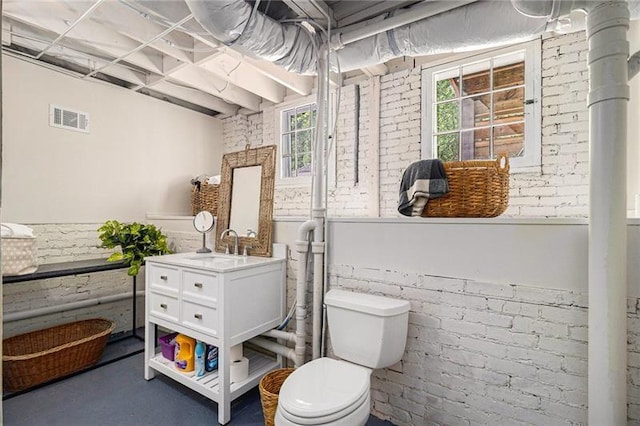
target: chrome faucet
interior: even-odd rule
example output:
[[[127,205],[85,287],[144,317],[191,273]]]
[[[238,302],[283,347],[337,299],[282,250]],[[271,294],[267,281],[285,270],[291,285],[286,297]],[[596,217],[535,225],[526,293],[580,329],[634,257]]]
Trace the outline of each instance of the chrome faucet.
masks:
[[[247,228],[247,237],[251,238],[252,237],[257,237],[257,236],[256,232],[249,228],[248,230]]]
[[[234,250],[233,254],[238,256],[238,236],[237,232],[232,229],[227,229],[223,231],[221,235],[221,239],[223,239],[228,235],[232,235],[234,238]],[[229,247],[227,242],[226,250],[226,254],[229,254]]]

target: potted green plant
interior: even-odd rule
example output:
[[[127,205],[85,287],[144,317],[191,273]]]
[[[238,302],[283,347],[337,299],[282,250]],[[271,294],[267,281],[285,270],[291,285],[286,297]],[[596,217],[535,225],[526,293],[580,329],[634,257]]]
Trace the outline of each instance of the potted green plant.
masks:
[[[129,266],[128,275],[133,276],[137,275],[141,266],[142,266],[144,257],[156,255],[171,254],[172,252],[169,248],[167,242],[167,238],[155,225],[151,224],[146,225],[135,222],[128,224],[124,224],[114,220],[109,220],[98,229],[100,239],[102,243],[100,247],[112,249],[110,248],[121,247],[121,252],[115,252],[109,256],[108,261],[123,261]]]

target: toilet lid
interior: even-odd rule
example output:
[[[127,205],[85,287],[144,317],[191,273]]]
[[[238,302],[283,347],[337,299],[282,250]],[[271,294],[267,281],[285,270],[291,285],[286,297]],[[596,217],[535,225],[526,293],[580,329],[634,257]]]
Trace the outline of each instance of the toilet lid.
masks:
[[[302,418],[315,418],[324,417],[348,409],[355,409],[368,394],[370,387],[370,370],[363,367],[342,361],[338,361],[330,358],[319,358],[295,370],[285,381],[280,391],[279,400],[282,409],[294,416]]]

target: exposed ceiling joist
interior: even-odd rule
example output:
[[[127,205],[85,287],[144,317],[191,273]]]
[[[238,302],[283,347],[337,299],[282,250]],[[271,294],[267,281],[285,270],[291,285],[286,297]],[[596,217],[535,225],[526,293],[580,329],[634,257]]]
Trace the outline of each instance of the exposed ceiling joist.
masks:
[[[322,0],[284,0],[284,3],[302,18],[310,18],[317,22],[324,23],[330,22],[332,29],[336,27],[337,23],[333,16],[333,10]]]
[[[337,26],[340,28],[360,22],[371,18],[392,10],[410,5],[418,2],[414,0],[412,1],[366,1],[366,7],[362,7],[362,2],[351,2],[347,1],[343,2],[337,1],[332,2],[334,15],[337,20]]]
[[[277,103],[283,102],[285,94],[285,88],[273,80],[260,73],[256,72],[252,66],[238,59],[222,54],[202,62],[199,65],[210,72],[214,75],[226,81],[260,96],[272,102]]]
[[[227,101],[249,109],[253,111],[259,111],[259,106],[261,102],[261,98],[255,94],[241,88],[235,86],[227,81],[218,78],[203,68],[191,65],[182,68],[172,73],[171,78],[179,81]]]
[[[151,87],[152,89],[189,102],[206,107],[210,109],[224,114],[231,115],[236,114],[239,108],[222,100],[217,97],[209,95],[198,89],[186,85],[182,83],[172,81],[171,79],[165,79],[158,82]]]
[[[111,56],[118,57],[137,48],[140,44],[103,26],[89,25],[85,22],[80,22],[67,36],[60,44],[64,46],[69,39],[82,40],[82,44],[87,44],[98,50],[104,52],[105,56]],[[28,2],[7,3],[3,7],[3,14],[13,19],[35,27],[52,31],[59,34],[65,31],[68,26],[65,22],[72,22],[77,18],[76,14],[59,4],[55,16],[37,16],[32,10],[38,2]],[[162,73],[162,58],[160,54],[154,54],[149,50],[137,52],[127,57],[127,62],[134,64],[153,73]]]

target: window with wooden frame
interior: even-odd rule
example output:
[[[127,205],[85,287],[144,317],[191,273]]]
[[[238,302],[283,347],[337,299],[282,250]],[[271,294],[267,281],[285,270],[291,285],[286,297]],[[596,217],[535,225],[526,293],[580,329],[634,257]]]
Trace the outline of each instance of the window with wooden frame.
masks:
[[[438,158],[444,161],[452,161],[495,158],[499,153],[507,153],[513,167],[537,166],[541,163],[540,90],[540,40],[440,65],[423,70],[423,141],[422,158]]]

